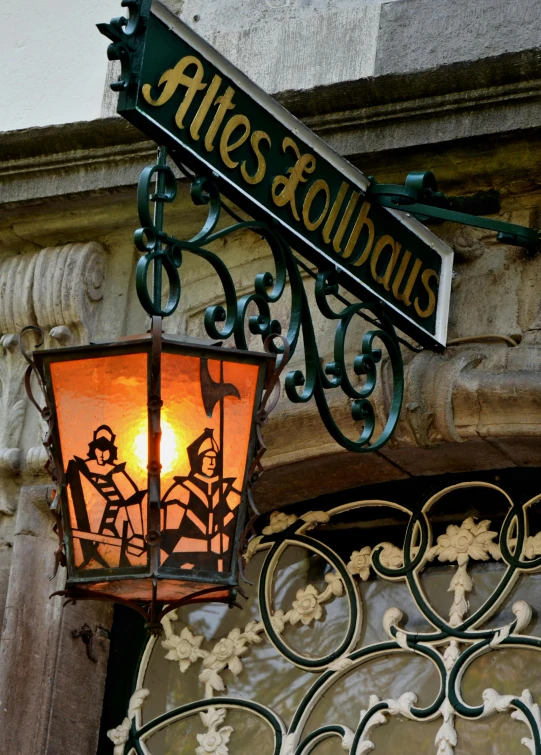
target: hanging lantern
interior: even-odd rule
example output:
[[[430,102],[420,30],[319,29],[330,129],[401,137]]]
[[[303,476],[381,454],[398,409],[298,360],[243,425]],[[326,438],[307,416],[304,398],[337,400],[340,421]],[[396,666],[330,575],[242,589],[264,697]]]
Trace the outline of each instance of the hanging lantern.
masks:
[[[33,351],[33,367],[50,405],[40,411],[50,425],[49,447],[56,472],[58,520],[62,560],[67,567],[66,597],[74,599],[110,599],[130,604],[144,613],[151,628],[158,629],[159,607],[168,604],[168,609],[188,601],[215,600],[233,602],[237,583],[239,542],[245,524],[247,484],[256,444],[255,426],[264,388],[273,376],[274,356],[184,340],[161,332],[161,318],[153,317],[152,334],[109,344]]]

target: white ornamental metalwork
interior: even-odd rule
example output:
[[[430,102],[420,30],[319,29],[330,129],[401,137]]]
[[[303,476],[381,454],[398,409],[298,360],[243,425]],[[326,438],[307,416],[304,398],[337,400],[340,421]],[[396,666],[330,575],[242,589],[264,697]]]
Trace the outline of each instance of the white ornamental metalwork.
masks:
[[[514,751],[541,755],[541,713],[531,690],[497,690],[487,686],[476,706],[464,700],[463,683],[466,673],[480,656],[508,649],[541,651],[541,638],[524,633],[532,621],[532,609],[524,599],[512,602],[512,620],[501,624],[498,611],[509,600],[520,578],[541,573],[541,532],[530,534],[530,517],[541,495],[519,505],[503,489],[488,482],[468,482],[445,488],[417,507],[373,499],[339,506],[327,512],[316,511],[300,516],[275,511],[261,534],[251,540],[246,553],[246,562],[263,553],[258,586],[258,616],[210,641],[184,622],[176,610],[163,618],[164,636],[148,640],[126,719],[108,735],[115,745],[115,755],[163,755],[152,747],[152,738],[172,725],[198,716],[203,726],[196,736],[195,755],[227,755],[245,750],[246,742],[235,744],[234,712],[242,712],[264,723],[273,755],[307,755],[327,740],[338,738],[341,749],[352,755],[384,750],[374,740],[374,733],[392,719],[438,725],[432,752],[436,755],[454,755],[459,744],[459,719],[476,722],[491,716],[509,716],[523,731]],[[363,689],[356,728],[338,720],[311,723],[311,716],[324,697],[360,668],[388,657],[424,657],[438,673],[439,687],[430,704],[420,707],[417,688],[386,699]],[[269,707],[255,700],[228,694],[229,681],[248,673],[245,667],[256,647],[270,643],[290,665],[314,677],[287,723]],[[324,543],[319,533],[353,511],[376,506],[407,518],[403,543],[382,542],[373,548],[360,542],[347,561]],[[410,631],[401,606],[388,606],[381,623],[379,642],[362,642],[363,614],[361,587],[373,579],[405,584],[427,627],[426,631]],[[153,692],[147,681],[151,658],[158,653],[182,675],[198,671],[192,682],[193,700],[149,718],[143,714]],[[433,535],[433,512],[450,496],[473,491],[499,497],[507,512],[497,530],[489,520],[467,516],[460,522],[440,526],[441,535]],[[327,563],[321,579],[299,586],[286,608],[276,608],[274,594],[284,553],[289,548],[301,548]],[[332,634],[333,649],[316,657],[308,634],[327,619],[328,608],[338,599],[348,604],[347,626],[343,635]],[[451,606],[444,617],[423,585],[429,563],[450,565],[448,589]],[[470,604],[479,563],[499,564],[498,580],[482,603],[472,610]],[[310,652],[302,653],[292,643],[301,629]],[[364,605],[368,617],[371,607]]]

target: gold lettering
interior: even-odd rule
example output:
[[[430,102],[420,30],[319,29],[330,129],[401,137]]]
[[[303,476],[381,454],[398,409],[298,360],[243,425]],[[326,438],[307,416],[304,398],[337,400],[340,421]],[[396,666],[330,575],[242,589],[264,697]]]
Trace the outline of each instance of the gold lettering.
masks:
[[[261,182],[265,176],[266,168],[266,161],[259,147],[260,141],[267,141],[270,148],[271,144],[271,140],[268,134],[259,130],[257,130],[252,134],[250,142],[258,162],[256,172],[253,176],[249,174],[246,168],[246,161],[243,161],[241,165],[241,174],[245,181],[251,185],[255,185]]]
[[[353,191],[348,202],[345,213],[344,213],[333,241],[333,248],[336,253],[341,254],[342,252],[341,245],[344,234],[351,219],[352,215],[360,197],[359,193]]]
[[[155,101],[151,96],[151,84],[145,84],[142,88],[142,95],[147,102],[156,107],[161,106],[169,101],[179,86],[186,86],[187,90],[175,117],[175,123],[180,128],[184,128],[183,120],[197,92],[205,89],[207,85],[203,81],[204,69],[199,59],[193,56],[186,56],[179,61],[175,67],[164,72],[158,83],[159,87],[165,84],[164,89]],[[184,73],[190,65],[196,65],[196,74],[192,77]]]
[[[373,221],[367,216],[371,206],[369,202],[364,202],[357,219],[351,235],[344,251],[344,257],[349,257],[353,252],[361,231],[365,225],[368,230],[368,238],[363,252],[359,259],[354,261],[354,266],[361,266],[368,258],[373,245],[375,233]]]
[[[220,140],[220,154],[223,161],[226,166],[232,169],[236,168],[240,162],[231,160],[229,154],[246,142],[250,134],[251,128],[250,122],[246,115],[237,114],[228,121],[223,130]],[[229,145],[229,140],[233,133],[237,127],[245,127],[242,135],[233,143]]]
[[[421,277],[421,280],[428,294],[428,305],[423,311],[419,306],[417,297],[414,302],[414,307],[418,315],[423,318],[429,317],[434,311],[436,304],[436,294],[429,284],[431,277],[435,279],[437,284],[439,281],[439,277],[435,270],[429,269],[425,269]]]
[[[383,285],[387,291],[389,291],[392,274],[401,250],[401,244],[396,242],[390,235],[384,235],[379,238],[375,246],[371,257],[370,266],[372,276],[375,281]],[[377,265],[382,251],[387,246],[391,246],[392,253],[391,257],[387,264],[385,272],[383,276],[378,275],[377,270]]]
[[[304,223],[306,227],[309,231],[314,231],[321,225],[327,213],[330,203],[330,190],[326,181],[319,179],[314,182],[310,187],[304,201],[302,214]],[[320,191],[325,192],[325,204],[324,208],[317,219],[314,221],[310,221],[310,212],[313,202]]]
[[[275,204],[280,207],[290,204],[292,213],[296,220],[300,220],[296,205],[295,192],[300,182],[307,182],[307,177],[305,173],[311,174],[315,169],[316,165],[316,161],[314,156],[308,153],[301,155],[299,148],[293,140],[289,137],[285,137],[281,147],[285,153],[288,148],[294,152],[297,158],[296,164],[287,170],[288,178],[284,176],[276,176],[273,181],[272,188],[272,197]]]
[[[200,129],[213,103],[214,98],[218,92],[222,82],[222,78],[216,74],[212,80],[201,104],[190,126],[190,134],[193,139],[197,141],[200,137]]]
[[[342,182],[338,193],[335,199],[329,215],[323,229],[322,236],[325,243],[331,243],[331,233],[340,210],[350,185],[345,182]]]
[[[403,292],[401,294],[400,288],[411,258],[411,253],[406,251],[403,257],[398,271],[392,285],[392,293],[398,301],[403,301],[407,306],[411,306],[411,294],[419,272],[422,266],[421,259],[416,259]]]
[[[235,105],[231,102],[236,91],[231,87],[227,87],[226,92],[221,96],[216,99],[214,104],[218,105],[217,110],[206,134],[204,144],[207,151],[211,152],[214,148],[214,140],[219,129],[229,109],[234,109]]]

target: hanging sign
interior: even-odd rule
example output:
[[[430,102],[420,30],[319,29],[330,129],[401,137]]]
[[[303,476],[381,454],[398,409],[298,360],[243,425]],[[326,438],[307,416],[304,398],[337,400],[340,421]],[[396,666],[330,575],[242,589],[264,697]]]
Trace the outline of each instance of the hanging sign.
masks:
[[[156,0],[135,0],[131,4],[137,9],[124,29],[117,21],[98,27],[112,39],[119,39],[116,52],[124,65],[121,80],[111,86],[119,91],[118,112],[156,142],[179,154],[183,162],[197,174],[213,175],[222,193],[255,218],[276,223],[295,251],[323,269],[336,268],[342,286],[361,298],[374,297],[385,304],[395,326],[427,346],[445,347],[452,266],[452,250],[420,223],[402,212],[382,208],[365,196],[371,184],[365,175],[337,153]]]

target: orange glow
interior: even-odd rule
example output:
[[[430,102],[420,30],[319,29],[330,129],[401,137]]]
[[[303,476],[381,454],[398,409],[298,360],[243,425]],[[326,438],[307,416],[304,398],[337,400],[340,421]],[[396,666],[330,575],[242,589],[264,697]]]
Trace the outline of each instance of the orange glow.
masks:
[[[203,406],[200,382],[200,359],[195,357],[164,353],[162,357],[162,397],[168,416],[174,420],[173,425],[180,424],[184,434],[179,446],[179,454],[173,475],[183,476],[191,473],[186,447],[195,440],[206,427],[213,429],[215,433],[215,438],[218,442],[220,435],[219,402],[215,405],[212,417],[208,417]],[[242,486],[252,422],[252,410],[257,379],[257,366],[234,363],[225,363],[224,368],[224,381],[235,385],[239,391],[241,399],[229,396],[224,400],[224,468],[226,476],[235,478]],[[208,365],[212,377],[218,382],[220,376],[220,363],[216,360],[209,360]],[[168,473],[163,470],[165,479]]]
[[[77,569],[86,570],[119,566],[123,533],[129,538],[124,556],[132,566],[144,566],[148,560],[148,553],[143,538],[146,531],[146,504],[147,472],[139,469],[130,453],[136,429],[146,422],[147,410],[147,354],[140,353],[57,362],[50,365],[54,388],[59,432],[66,475],[71,462],[74,476],[79,478],[83,505],[77,505],[71,487],[67,491],[71,530],[81,534],[73,538],[74,560]],[[109,434],[115,458],[93,459],[91,449],[95,431],[104,426],[105,437]],[[128,506],[120,508],[108,499],[108,493],[113,493],[126,501],[136,497]],[[92,480],[92,475],[106,475],[96,488]],[[101,489],[106,481],[109,487],[105,496]],[[107,506],[111,512],[106,516]]]
[[[162,474],[167,474],[173,472],[176,468],[180,452],[181,443],[179,438],[173,427],[167,419],[162,418],[161,423],[162,433],[160,453],[162,469]],[[146,471],[148,463],[148,436],[147,423],[146,421],[138,426],[132,445],[132,450],[139,467],[142,472]]]
[[[149,551],[145,538],[148,528],[148,410],[147,406],[148,354],[140,352],[52,362],[51,369],[66,482],[65,503],[67,510],[66,523],[72,537],[71,576],[87,576],[98,570],[135,567],[141,574],[149,565]],[[229,548],[234,539],[251,435],[258,370],[256,365],[207,359],[207,388],[202,381],[202,357],[164,352],[161,358],[163,408],[161,412],[161,512],[163,533],[161,564],[165,570],[184,569],[231,572],[231,554]],[[108,592],[120,595],[147,595],[148,584],[113,585]],[[181,588],[174,585],[162,594],[174,597]],[[206,441],[205,455],[198,452]],[[220,395],[220,385],[230,389]]]

